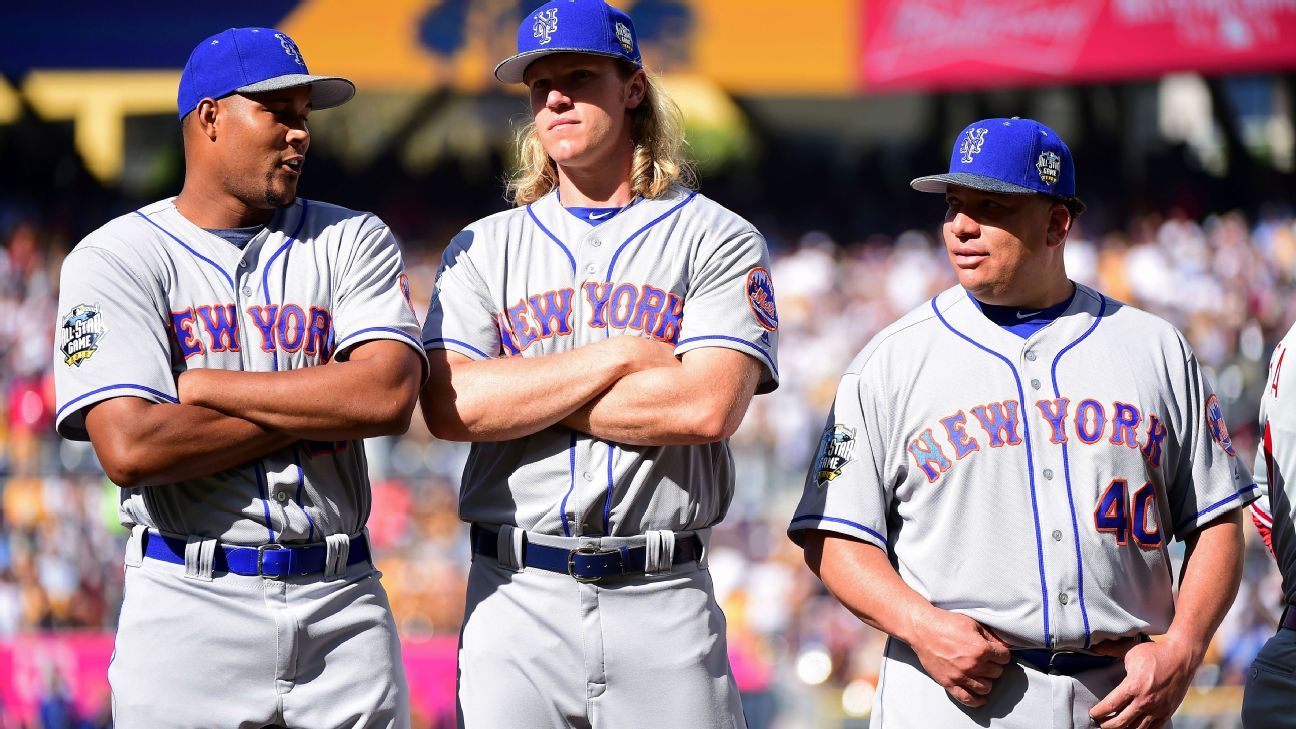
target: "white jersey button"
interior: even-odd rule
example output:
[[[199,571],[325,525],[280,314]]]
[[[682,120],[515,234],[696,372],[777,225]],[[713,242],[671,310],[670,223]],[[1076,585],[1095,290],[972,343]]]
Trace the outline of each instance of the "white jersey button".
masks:
[[[238,264],[239,269],[240,268],[246,268],[248,264],[246,260],[240,260]]]
[[[288,495],[286,491],[279,491],[276,495],[276,499],[281,503],[285,503],[288,499]]]
[[[1027,360],[1032,362],[1036,360],[1036,354],[1032,351],[1028,351],[1025,356]]]
[[[1059,602],[1064,605],[1069,604],[1069,595],[1064,592],[1059,595]]]
[[[1052,532],[1052,536],[1055,541],[1061,541],[1063,535],[1060,530],[1055,530]]]
[[[1045,479],[1051,480],[1053,477],[1053,471],[1047,468],[1043,470],[1043,475]]]
[[[598,247],[602,245],[601,239],[597,238],[593,238],[590,242],[591,246]]]
[[[586,272],[591,274],[595,273],[596,269],[595,264],[591,263],[586,266]]]
[[[588,482],[593,480],[593,475],[589,472],[584,472],[582,475],[584,479]]]
[[[1036,379],[1032,379],[1031,382],[1032,387],[1037,390],[1041,388],[1040,380]]]
[[[242,288],[242,295],[249,297],[252,295],[252,289],[246,286]]]

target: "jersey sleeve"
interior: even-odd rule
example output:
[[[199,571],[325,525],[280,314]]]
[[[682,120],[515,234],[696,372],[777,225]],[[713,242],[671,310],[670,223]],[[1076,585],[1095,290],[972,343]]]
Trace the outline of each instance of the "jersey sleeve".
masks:
[[[475,360],[491,359],[501,352],[501,336],[495,313],[488,301],[486,285],[468,252],[476,234],[470,230],[462,232],[453,239],[443,255],[424,326],[422,344],[427,350],[442,349],[453,351]]]
[[[841,381],[804,485],[803,494],[788,528],[789,538],[803,545],[805,530],[815,529],[837,533],[867,541],[884,550],[888,549],[887,513],[893,495],[884,475],[885,449],[881,436],[882,424],[873,409],[866,405],[867,392],[860,375],[848,372]]]
[[[375,218],[362,231],[352,250],[352,257],[339,284],[334,314],[335,350],[337,359],[344,360],[351,349],[364,342],[382,339],[403,342],[418,352],[424,363],[423,368],[427,373],[426,355],[419,341],[419,323],[410,297],[408,277],[405,273],[402,255],[395,237],[385,224]]]
[[[756,392],[765,393],[775,390],[778,384],[777,347],[778,321],[766,242],[758,232],[750,229],[723,242],[707,255],[696,272],[685,298],[680,336],[675,350],[677,355],[702,347],[724,347],[745,353],[759,361],[764,369]]]
[[[108,250],[83,245],[74,250],[64,261],[61,269],[60,298],[54,330],[54,365],[57,406],[55,426],[60,435],[71,440],[88,440],[84,414],[90,406],[111,398],[131,395],[154,403],[178,403],[168,325],[159,283],[149,278]]]
[[[1257,487],[1246,467],[1236,453],[1224,421],[1223,409],[1194,356],[1189,351],[1185,365],[1184,432],[1178,451],[1178,461],[1166,485],[1175,537],[1181,540],[1187,535],[1231,510],[1248,505],[1257,498]]]

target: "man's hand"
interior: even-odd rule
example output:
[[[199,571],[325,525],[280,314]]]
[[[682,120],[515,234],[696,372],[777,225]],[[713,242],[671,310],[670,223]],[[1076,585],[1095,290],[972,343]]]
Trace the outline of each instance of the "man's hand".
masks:
[[[1183,700],[1195,672],[1197,662],[1193,658],[1193,652],[1177,641],[1167,640],[1160,643],[1143,643],[1129,650],[1123,658],[1127,675],[1123,681],[1090,710],[1090,715],[1101,729],[1157,729],[1166,723]]]
[[[970,707],[979,707],[986,704],[986,698],[1011,659],[1010,646],[991,631],[967,616],[938,609],[923,614],[921,625],[917,627],[918,638],[911,645],[926,671],[958,701]]]
[[[205,406],[204,397],[204,378],[209,374],[207,370],[201,369],[189,369],[180,373],[177,378],[177,394],[181,403],[186,405]]]

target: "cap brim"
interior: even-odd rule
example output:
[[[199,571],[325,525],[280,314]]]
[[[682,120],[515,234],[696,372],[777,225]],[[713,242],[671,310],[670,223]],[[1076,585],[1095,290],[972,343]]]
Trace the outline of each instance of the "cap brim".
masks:
[[[311,89],[311,103],[314,110],[326,109],[339,106],[351,100],[355,93],[355,85],[349,80],[341,77],[321,76],[305,74],[289,74],[271,78],[235,89],[233,93],[245,94],[265,92],[310,85]]]
[[[628,60],[625,56],[617,53],[594,51],[576,48],[547,48],[540,50],[535,50],[515,55],[499,63],[494,70],[494,76],[503,83],[522,83],[526,69],[530,64],[543,57],[559,53],[576,53]]]
[[[920,192],[935,193],[944,193],[950,185],[958,186],[986,192],[1022,195],[1030,195],[1041,194],[1039,191],[999,180],[995,178],[967,173],[948,173],[922,177],[912,180],[910,184],[912,188]]]

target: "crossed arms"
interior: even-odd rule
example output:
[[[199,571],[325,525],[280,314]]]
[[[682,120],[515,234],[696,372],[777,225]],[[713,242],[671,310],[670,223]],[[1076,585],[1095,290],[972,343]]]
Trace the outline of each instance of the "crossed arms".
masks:
[[[448,350],[429,350],[430,376],[422,391],[421,408],[431,433],[441,439],[476,442],[507,440],[533,434],[556,424],[606,440],[627,445],[683,445],[715,442],[728,437],[737,429],[759,382],[762,366],[747,354],[724,348],[692,349],[677,361],[671,345],[635,336],[617,336],[563,353],[533,358],[515,357],[477,361]],[[518,393],[505,400],[506,392]]]
[[[136,397],[119,397],[97,403],[86,412],[86,428],[106,474],[121,487],[155,486],[210,475],[248,462],[300,440],[346,440],[401,433],[407,429],[417,396],[421,370],[420,356],[406,344],[390,340],[373,340],[355,346],[344,361],[284,372],[251,372],[193,368],[178,378],[179,404],[155,404]]]

